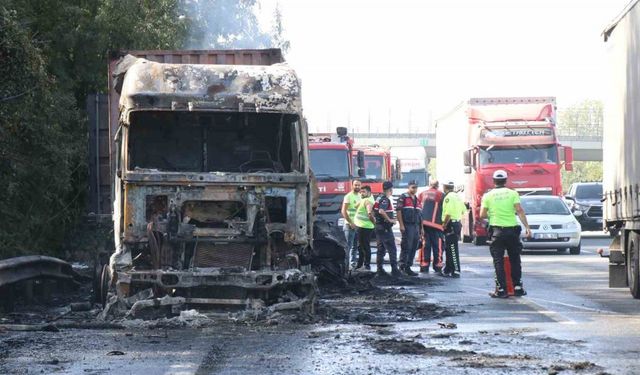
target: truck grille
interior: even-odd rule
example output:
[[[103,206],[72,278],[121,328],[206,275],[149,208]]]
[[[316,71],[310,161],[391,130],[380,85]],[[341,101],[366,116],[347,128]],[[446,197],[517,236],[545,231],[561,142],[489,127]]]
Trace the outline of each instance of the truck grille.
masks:
[[[603,216],[603,213],[602,206],[591,206],[587,211],[587,216],[591,217],[595,217],[599,218]]]
[[[250,269],[253,250],[253,244],[231,243],[224,244],[204,243],[199,243],[195,251],[193,263],[194,267],[201,267],[205,268],[210,267],[242,267],[246,269]]]

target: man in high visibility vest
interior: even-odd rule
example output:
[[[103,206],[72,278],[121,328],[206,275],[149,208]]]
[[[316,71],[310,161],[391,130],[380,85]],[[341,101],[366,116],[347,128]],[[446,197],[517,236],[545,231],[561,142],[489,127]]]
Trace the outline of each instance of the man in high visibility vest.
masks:
[[[344,196],[341,211],[342,216],[345,221],[343,229],[347,242],[347,254],[346,258],[347,263],[351,260],[351,268],[355,268],[358,254],[357,229],[354,222],[356,208],[361,199],[360,195],[361,181],[355,179],[352,183],[352,190]]]
[[[525,213],[520,204],[520,197],[517,192],[506,187],[508,174],[502,170],[496,170],[493,175],[494,188],[483,196],[480,217],[489,219],[489,230],[492,241],[490,247],[490,251],[494,264],[495,272],[496,290],[489,295],[494,298],[508,298],[506,287],[506,278],[504,268],[504,254],[506,249],[511,265],[511,276],[516,296],[523,296],[527,293],[523,288],[521,277],[522,275],[520,254],[522,247],[520,240],[521,227],[518,223],[515,215],[517,214],[525,228],[525,234],[527,238],[531,237],[531,232]]]
[[[377,255],[376,259],[377,271],[378,276],[388,276],[387,272],[383,268],[384,253],[388,253],[392,271],[392,275],[397,277],[402,275],[397,266],[397,249],[392,227],[396,222],[393,204],[390,198],[392,194],[393,186],[391,182],[387,181],[383,183],[383,193],[376,200],[374,205],[375,231],[377,243]]]
[[[460,239],[461,229],[461,218],[466,212],[466,207],[456,192],[454,192],[454,181],[443,183],[444,197],[442,215],[442,223],[444,230],[446,246],[446,264],[443,271],[443,275],[451,277],[460,278],[460,263],[458,243]]]
[[[371,237],[374,231],[374,227],[373,206],[375,202],[371,194],[371,190],[369,186],[363,186],[360,190],[361,200],[357,205],[354,219],[354,223],[357,228],[358,244],[359,256],[357,262],[356,268],[361,269],[370,270],[371,252],[370,241],[371,243]]]

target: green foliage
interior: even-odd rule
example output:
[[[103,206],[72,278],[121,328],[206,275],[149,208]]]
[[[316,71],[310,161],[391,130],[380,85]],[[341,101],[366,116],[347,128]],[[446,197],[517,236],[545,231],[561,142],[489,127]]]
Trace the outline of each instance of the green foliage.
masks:
[[[427,168],[430,178],[431,179],[437,179],[436,168],[436,158],[430,158],[429,161]]]
[[[246,48],[263,48],[272,46],[271,37],[260,29],[254,9],[259,6],[258,0],[212,0],[208,1],[182,0],[182,8],[184,12],[184,17],[189,24],[189,32],[185,44],[187,48],[213,49]]]
[[[568,171],[562,170],[562,187],[565,192],[569,189],[570,185],[575,182],[589,182],[602,181],[603,171],[602,162],[590,161],[574,161],[573,166],[573,171]]]
[[[603,123],[603,103],[598,100],[584,100],[584,101],[560,111],[558,117],[558,130],[561,135],[580,136],[601,136]]]
[[[285,37],[285,31],[282,22],[283,17],[280,9],[277,3],[274,12],[272,29],[271,33],[273,42],[273,46],[282,50],[283,54],[286,54],[289,50],[291,46],[289,41]]]
[[[598,100],[585,100],[577,104],[559,111],[558,122],[558,128],[560,135],[576,136],[580,137],[597,136],[602,136],[603,116],[603,103]],[[573,171],[569,172],[562,170],[562,185],[564,190],[568,189],[573,182],[583,182],[602,181],[602,162],[595,162],[575,161],[573,164]]]
[[[84,144],[83,137],[75,137],[73,126],[78,124],[77,113],[73,96],[61,89],[55,80],[46,70],[46,62],[28,30],[18,22],[17,12],[1,7],[0,12],[0,70],[0,74],[3,78],[0,87],[0,216],[2,220],[0,227],[0,258],[27,253],[51,253],[62,240],[65,232],[72,224],[82,206],[78,199],[85,190],[76,185],[79,169],[84,165],[77,159]]]

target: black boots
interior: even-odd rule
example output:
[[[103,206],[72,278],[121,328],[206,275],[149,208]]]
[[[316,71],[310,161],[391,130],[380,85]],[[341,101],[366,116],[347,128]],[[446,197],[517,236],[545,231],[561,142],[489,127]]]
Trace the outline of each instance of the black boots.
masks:
[[[506,290],[497,290],[488,294],[493,298],[500,298],[505,299],[509,297],[509,296]]]
[[[524,296],[528,294],[527,293],[523,288],[521,285],[518,285],[514,287],[514,295],[518,297]]]
[[[406,275],[414,277],[419,275],[418,274],[411,270],[411,268],[407,266],[407,267],[404,268],[404,271]]]
[[[378,267],[376,272],[377,276],[382,277],[389,276],[389,275],[382,267]]]

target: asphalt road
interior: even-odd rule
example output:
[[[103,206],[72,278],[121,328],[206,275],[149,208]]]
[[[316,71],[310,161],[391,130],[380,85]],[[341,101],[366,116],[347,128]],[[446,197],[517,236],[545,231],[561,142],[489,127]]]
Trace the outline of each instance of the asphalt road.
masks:
[[[580,255],[571,255],[554,251],[528,251],[523,254],[523,279],[528,295],[522,298],[512,298],[506,301],[487,299],[487,294],[493,287],[491,261],[487,247],[464,246],[462,250],[462,278],[442,285],[429,293],[430,298],[457,306],[469,305],[468,313],[458,317],[459,329],[470,330],[491,327],[524,327],[562,339],[584,341],[584,349],[593,355],[588,359],[601,365],[612,373],[640,373],[640,302],[630,297],[628,289],[608,289],[608,260],[599,257],[596,252],[598,248],[607,247],[610,241],[608,237],[600,235],[591,235],[583,239],[583,247]]]
[[[491,299],[487,293],[493,289],[492,266],[487,247],[477,247],[465,244],[461,249],[462,277],[458,279],[442,278],[433,274],[421,275],[425,284],[388,287],[457,312],[454,316],[418,321],[396,321],[380,324],[327,322],[311,324],[290,324],[282,322],[274,325],[216,324],[203,328],[144,328],[133,323],[130,329],[115,331],[67,330],[54,333],[26,332],[0,338],[0,370],[12,373],[113,374],[147,373],[160,374],[415,374],[438,371],[450,374],[640,374],[640,301],[631,298],[627,289],[608,289],[607,261],[596,254],[597,248],[608,245],[609,238],[601,236],[583,239],[583,252],[579,255],[544,251],[528,252],[523,255],[524,284],[529,294],[525,297],[502,300]],[[375,314],[380,304],[368,311]],[[123,355],[106,355],[120,350]],[[437,323],[449,323],[447,330]]]

